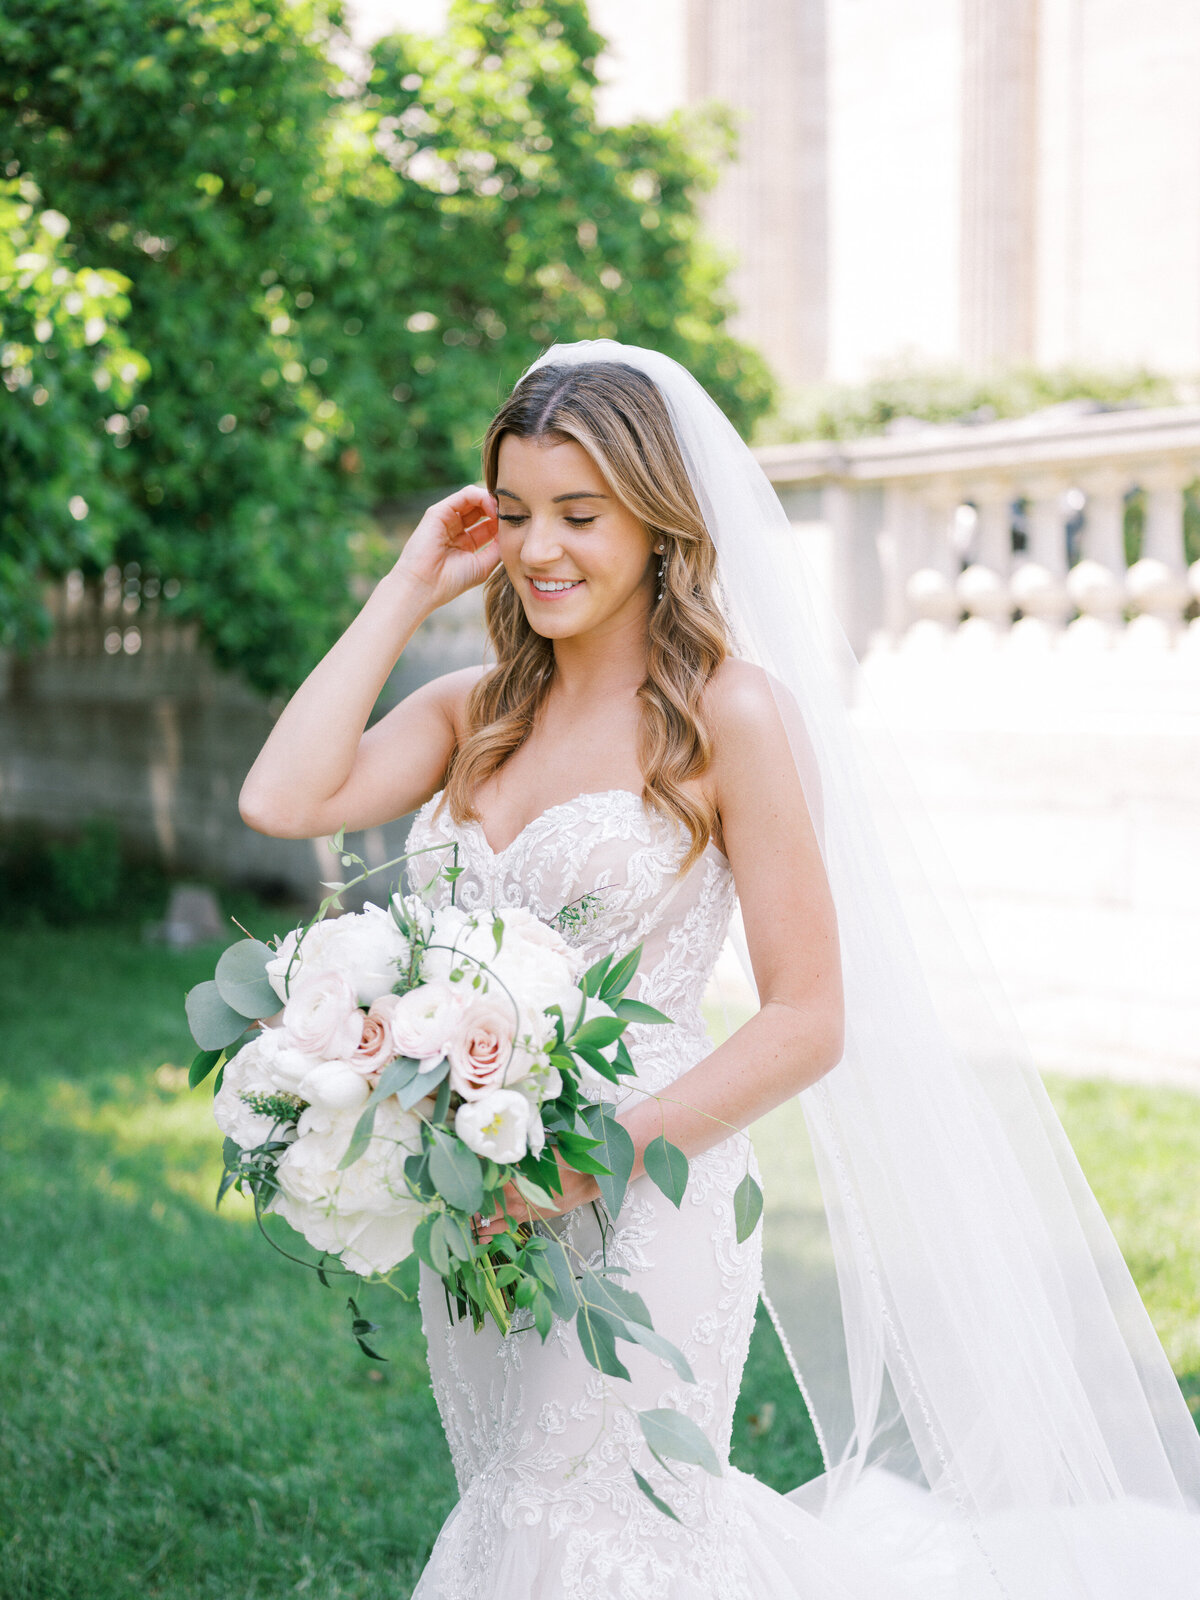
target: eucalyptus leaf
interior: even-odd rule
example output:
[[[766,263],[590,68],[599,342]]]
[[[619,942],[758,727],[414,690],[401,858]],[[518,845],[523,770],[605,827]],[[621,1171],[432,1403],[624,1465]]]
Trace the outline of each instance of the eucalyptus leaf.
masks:
[[[552,1290],[547,1286],[548,1297],[554,1313],[565,1321],[573,1316],[579,1303],[579,1292],[565,1248],[555,1236],[546,1241],[544,1258],[551,1270],[555,1286]]]
[[[555,1208],[554,1198],[541,1186],[528,1177],[518,1173],[515,1177],[515,1183],[518,1190],[531,1206],[537,1209],[553,1212]]]
[[[736,1236],[739,1243],[745,1242],[753,1233],[763,1210],[763,1197],[761,1189],[748,1171],[735,1190],[734,1201],[734,1209]]]
[[[185,1009],[189,1027],[196,1044],[203,1050],[222,1050],[240,1037],[247,1027],[247,1017],[232,1008],[222,997],[215,981],[209,980],[194,987],[186,994]]]
[[[361,1158],[370,1143],[376,1113],[379,1103],[411,1080],[418,1064],[410,1058],[400,1057],[385,1066],[360,1116],[348,1145],[338,1165],[338,1170],[345,1170]]]
[[[687,1383],[695,1383],[694,1374],[682,1352],[652,1328],[627,1319],[622,1337],[640,1345],[670,1363],[680,1378]]]
[[[582,1115],[590,1133],[599,1141],[599,1153],[608,1169],[608,1174],[596,1174],[597,1182],[605,1206],[611,1218],[615,1220],[622,1207],[635,1159],[635,1152],[633,1142],[627,1130],[606,1111],[603,1102],[590,1104],[583,1109]]]
[[[657,1456],[697,1465],[714,1476],[721,1476],[720,1464],[711,1443],[696,1423],[681,1413],[671,1408],[660,1408],[637,1413],[640,1426],[648,1445]]]
[[[636,1483],[640,1490],[656,1509],[669,1518],[679,1523],[680,1519],[674,1511],[653,1489],[646,1479],[635,1469],[631,1468]]]
[[[582,1304],[576,1316],[576,1327],[585,1358],[594,1367],[601,1372],[611,1376],[629,1380],[630,1374],[616,1353],[616,1332],[610,1319],[603,1312]]]
[[[683,1152],[660,1135],[645,1148],[643,1160],[646,1173],[666,1197],[678,1208],[681,1204],[688,1180],[688,1161]]]
[[[614,1283],[606,1275],[598,1274],[588,1267],[582,1274],[579,1284],[579,1294],[584,1302],[608,1313],[619,1320],[637,1323],[646,1327],[651,1327],[651,1315],[641,1296]]]
[[[218,960],[214,980],[222,999],[243,1017],[254,1020],[272,1016],[281,1009],[282,1003],[267,978],[265,968],[274,955],[268,946],[257,940],[245,939],[228,947]]]
[[[456,1209],[469,1214],[476,1213],[482,1203],[483,1193],[482,1175],[479,1158],[458,1139],[444,1133],[437,1133],[429,1159],[429,1169],[431,1181],[446,1203]]]

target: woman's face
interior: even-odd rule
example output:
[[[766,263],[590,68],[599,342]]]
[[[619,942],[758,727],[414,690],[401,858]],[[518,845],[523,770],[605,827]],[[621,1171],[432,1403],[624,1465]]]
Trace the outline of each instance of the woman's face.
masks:
[[[534,631],[552,639],[566,639],[645,617],[654,596],[654,574],[650,537],[642,522],[618,500],[588,452],[577,441],[551,437],[533,440],[506,434],[499,445],[496,494],[499,522],[498,539],[502,561]]]

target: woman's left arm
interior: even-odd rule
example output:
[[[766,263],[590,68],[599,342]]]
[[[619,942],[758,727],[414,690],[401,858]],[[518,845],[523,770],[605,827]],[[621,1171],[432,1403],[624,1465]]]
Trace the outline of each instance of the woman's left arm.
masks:
[[[619,1117],[633,1138],[636,1154],[634,1177],[643,1172],[642,1151],[661,1133],[690,1157],[723,1140],[817,1080],[840,1061],[843,1049],[843,994],[836,914],[808,804],[788,748],[787,733],[767,676],[758,669],[732,660],[721,669],[709,693],[715,757],[712,770],[725,851],[733,871],[761,1010],[695,1066],[680,1076],[663,1096],[623,1107]]]

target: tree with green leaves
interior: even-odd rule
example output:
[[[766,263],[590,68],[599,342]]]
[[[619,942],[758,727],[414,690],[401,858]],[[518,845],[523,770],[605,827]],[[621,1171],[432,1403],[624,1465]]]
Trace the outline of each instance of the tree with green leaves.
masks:
[[[658,347],[687,363],[738,424],[748,429],[774,396],[763,359],[728,335],[723,263],[701,238],[695,203],[728,141],[728,129],[675,116],[663,124],[604,129],[594,117],[595,58],[602,45],[581,0],[457,0],[441,39],[386,38],[374,48],[365,82],[349,80],[329,55],[342,16],[336,0],[7,0],[0,18],[0,174],[38,187],[46,209],[69,219],[74,270],[105,274],[128,302],[116,374],[136,366],[136,395],[117,385],[76,401],[71,425],[86,448],[60,449],[39,522],[25,508],[36,463],[12,450],[13,425],[0,423],[5,640],[18,643],[36,633],[37,585],[72,566],[134,561],[179,581],[173,614],[197,621],[216,658],[267,691],[292,687],[346,622],[355,571],[370,575],[386,557],[373,514],[390,497],[476,477],[478,443],[495,405],[539,349],[552,340],[612,335]],[[20,343],[16,287],[0,287],[1,353]],[[59,327],[38,349],[44,367],[65,373],[69,342]],[[9,389],[8,406],[32,406],[33,377]]]

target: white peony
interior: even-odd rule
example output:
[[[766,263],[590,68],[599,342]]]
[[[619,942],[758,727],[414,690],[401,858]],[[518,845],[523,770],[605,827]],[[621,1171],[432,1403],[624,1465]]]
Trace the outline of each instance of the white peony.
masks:
[[[358,1122],[360,1111],[328,1111],[314,1104],[300,1118],[297,1137],[281,1158],[276,1175],[281,1189],[271,1206],[316,1248],[339,1256],[346,1267],[359,1273],[386,1272],[411,1253],[413,1232],[425,1209],[409,1194],[403,1172],[405,1158],[420,1151],[420,1121],[413,1113],[404,1111],[394,1097],[389,1097],[377,1107],[372,1138],[364,1155],[344,1171],[337,1170]]]
[[[518,1091],[498,1089],[478,1100],[467,1102],[460,1106],[455,1116],[455,1132],[473,1152],[502,1164],[518,1161],[525,1155],[530,1144],[529,1136],[532,1123],[536,1120],[544,1142],[544,1133],[528,1098]]]
[[[581,971],[581,959],[553,928],[541,922],[527,907],[511,907],[469,915],[452,906],[434,912],[429,948],[423,957],[422,970],[424,977],[448,980],[456,969],[470,992],[480,992],[471,980],[480,972],[485,982],[494,973],[488,992],[492,995],[515,999],[523,1015],[522,1032],[532,1031],[543,1044],[553,1030],[543,1014],[546,1007],[558,1004],[570,1026],[579,1005],[580,994],[576,984]],[[501,945],[497,953],[493,920],[497,914],[502,924]]]
[[[341,972],[355,989],[357,1003],[367,1005],[394,988],[401,968],[409,963],[410,947],[387,909],[368,903],[361,913],[348,913],[316,923],[301,940],[299,930],[294,930],[281,941],[277,954],[265,966],[268,979],[281,999],[288,999],[287,974],[291,964],[290,988],[294,986],[302,971]],[[295,963],[291,965],[299,942]]]
[[[281,1129],[273,1118],[253,1111],[242,1098],[243,1094],[271,1096],[279,1092],[279,1086],[270,1072],[270,1061],[264,1058],[265,1033],[251,1039],[224,1066],[221,1085],[213,1101],[214,1117],[222,1132],[244,1150],[254,1149],[268,1140],[290,1137],[290,1130]]]
[[[363,1014],[358,1006],[351,981],[339,971],[304,971],[292,982],[290,996],[283,1009],[283,1029],[290,1044],[307,1055],[318,1059],[343,1058],[352,1055],[361,1042],[363,1030]]]

